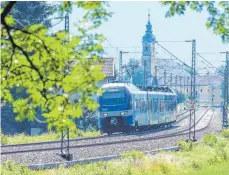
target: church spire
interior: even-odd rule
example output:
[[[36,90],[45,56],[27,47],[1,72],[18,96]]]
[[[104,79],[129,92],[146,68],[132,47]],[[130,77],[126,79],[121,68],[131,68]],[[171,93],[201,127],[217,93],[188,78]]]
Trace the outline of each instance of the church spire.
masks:
[[[142,38],[142,42],[145,43],[151,43],[155,41],[155,36],[153,35],[151,22],[150,21],[150,10],[148,10],[148,23],[146,25],[146,30],[145,34]]]
[[[148,8],[148,22],[150,22],[150,10]]]

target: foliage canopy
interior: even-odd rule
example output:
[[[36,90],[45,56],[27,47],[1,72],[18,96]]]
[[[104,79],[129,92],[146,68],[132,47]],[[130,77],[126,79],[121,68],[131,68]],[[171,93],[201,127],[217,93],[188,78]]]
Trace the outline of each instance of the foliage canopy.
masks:
[[[94,94],[99,92],[96,83],[105,77],[101,71],[100,55],[103,51],[101,43],[105,38],[100,34],[88,34],[87,30],[92,30],[100,26],[102,22],[108,19],[111,15],[106,8],[109,5],[105,2],[74,2],[74,4],[66,1],[58,4],[58,8],[63,14],[67,11],[70,12],[73,5],[85,12],[80,22],[91,21],[90,27],[86,30],[81,25],[77,26],[78,36],[72,36],[65,32],[58,32],[52,35],[48,35],[48,29],[42,24],[29,25],[23,28],[19,28],[15,25],[15,21],[13,17],[10,13],[17,2],[12,1],[7,3],[1,11],[1,59],[1,81],[2,103],[10,102],[13,104],[14,112],[18,114],[16,119],[21,120],[25,119],[32,120],[36,117],[36,109],[41,108],[44,116],[48,124],[49,128],[54,128],[58,130],[69,128],[74,130],[75,124],[71,119],[81,116],[84,108],[91,110],[95,110],[98,105],[90,97]],[[26,89],[28,96],[20,99],[14,99],[10,91],[14,87]],[[70,101],[70,97],[72,93],[77,93],[79,98],[75,104]]]
[[[181,1],[177,2],[173,1],[164,1],[166,2],[161,2],[163,6],[168,6],[169,8],[166,14],[166,17],[171,17],[177,14],[180,15],[184,15],[184,14],[187,9],[188,8],[197,12],[202,12],[206,7],[207,13],[208,11],[209,16],[206,23],[206,27],[209,29],[211,28],[216,35],[220,36],[223,42],[225,43],[229,43],[229,2],[227,1],[221,1],[217,2],[213,1]]]

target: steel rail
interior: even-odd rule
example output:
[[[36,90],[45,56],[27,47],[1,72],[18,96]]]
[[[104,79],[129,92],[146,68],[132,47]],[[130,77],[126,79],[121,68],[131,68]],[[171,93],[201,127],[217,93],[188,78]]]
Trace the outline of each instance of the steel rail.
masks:
[[[118,155],[112,155],[97,157],[93,157],[85,159],[81,159],[69,161],[61,162],[48,163],[42,164],[32,164],[28,165],[29,168],[33,170],[44,169],[57,168],[61,165],[65,167],[68,167],[77,164],[86,164],[95,162],[106,161],[117,159],[121,158],[121,154],[116,154]],[[157,149],[152,150],[144,151],[144,154],[155,154],[161,151],[177,151],[181,148],[178,146],[174,146],[172,147],[168,147]],[[211,124],[214,114],[215,111],[213,111],[213,113],[210,120],[209,119],[208,125],[201,129],[202,130],[209,126]],[[199,142],[198,140],[197,142]]]
[[[127,140],[121,140],[117,141],[105,142],[90,144],[86,144],[70,146],[70,148],[82,148],[98,146],[112,145],[115,144],[127,143],[140,141],[153,140],[167,138],[183,135],[188,134],[183,132],[190,130],[188,129],[190,128],[185,128],[187,129],[183,129],[179,131],[177,131],[172,133],[159,136],[150,136],[142,138],[131,139]],[[57,150],[60,148],[58,147],[56,148],[51,148],[35,149],[23,150],[15,151],[1,152],[1,155],[12,154],[20,153],[35,152],[48,151]],[[200,122],[205,115],[210,109],[208,109],[203,113],[196,123],[196,125]]]
[[[45,144],[50,144],[59,143],[62,141],[57,140],[55,141],[39,142],[29,143],[17,144],[1,145],[1,148],[12,147],[30,146],[33,146]],[[118,136],[123,136],[121,135],[127,136],[127,135],[127,134],[119,133],[120,134],[115,134],[110,136],[106,135],[102,136],[91,137],[87,137],[72,139],[70,139],[70,142],[76,141],[89,140],[93,140],[103,138],[108,138],[108,137],[110,138]],[[190,111],[186,111],[180,114],[179,113],[177,117],[179,117],[189,112]],[[185,119],[186,118],[188,117],[186,116],[180,118],[176,121],[179,122]],[[153,130],[151,130],[151,132],[154,131],[161,131],[162,129],[159,130],[155,129]],[[129,134],[128,135],[131,135],[136,133],[137,132],[133,132]],[[150,131],[142,131],[144,132],[140,132],[143,133],[145,133]]]
[[[145,134],[149,134],[153,135],[158,134],[163,134],[159,132],[163,132],[166,131],[170,132],[175,130],[178,128],[172,128],[174,127],[170,125],[162,128],[155,129],[138,132],[140,131],[138,131],[126,134],[116,134],[112,136],[99,136],[99,139],[97,136],[97,139],[92,139],[90,138],[86,140],[84,140],[83,143],[78,143],[82,141],[80,141],[76,139],[76,141],[72,140],[71,145],[79,145],[86,144],[84,141],[88,142],[91,144],[90,142],[99,143],[97,142],[101,143],[102,141],[105,142],[110,139],[114,139],[111,141],[118,140],[127,140],[129,136],[130,137],[140,137]],[[48,147],[57,148],[59,143],[60,142],[56,143],[56,140],[53,144],[53,142],[49,143],[41,144],[40,143],[35,145],[35,144],[32,143],[30,144],[17,145],[13,146],[13,145],[5,147],[2,147],[1,152],[9,152],[18,151],[16,152],[22,151],[20,152],[25,151],[33,149],[36,150],[40,149],[44,149]],[[187,118],[188,118],[189,115],[185,115],[187,116],[180,117],[177,121],[176,123],[178,123],[182,121]],[[189,112],[187,111],[184,112],[179,114],[178,116],[181,116]],[[170,130],[171,129],[173,130]],[[35,147],[37,148],[34,148]]]

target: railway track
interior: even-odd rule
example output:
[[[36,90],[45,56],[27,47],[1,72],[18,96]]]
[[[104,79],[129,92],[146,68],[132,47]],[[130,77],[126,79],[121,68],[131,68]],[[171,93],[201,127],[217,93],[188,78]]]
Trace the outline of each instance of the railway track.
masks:
[[[110,138],[119,136],[123,136],[132,135],[137,133],[139,132],[132,132],[127,134],[125,133],[119,133],[108,136],[109,135],[105,135],[93,137],[87,137],[72,139],[70,139],[70,142],[81,141],[88,140],[92,140],[106,138]],[[32,143],[16,144],[5,145],[1,145],[2,150],[3,149],[6,148],[15,147],[32,146],[48,144],[53,144],[60,143],[62,142],[58,140],[56,141],[39,142]],[[182,121],[188,117],[188,115],[182,116],[190,111],[186,111],[184,112],[183,112],[177,116],[177,123],[181,122]],[[154,130],[145,131],[141,131],[141,133],[155,132],[165,130],[172,127],[165,127],[167,128],[152,129]]]
[[[59,168],[57,167],[63,166],[68,167],[77,164],[84,164],[97,162],[102,161],[107,161],[115,159],[117,159],[121,158],[121,154],[117,154],[115,155],[101,156],[97,157],[93,157],[89,158],[70,161],[58,162],[51,163],[39,164],[32,164],[28,165],[29,168],[33,170],[42,169]],[[179,150],[179,146],[172,146],[174,147],[169,147],[144,151],[145,154],[149,154],[153,155],[157,153],[157,152],[164,151],[177,151]],[[211,118],[208,122],[206,126],[198,130],[199,131],[201,131],[205,129],[211,124],[214,114],[215,111],[212,112]]]
[[[186,134],[185,132],[189,130],[189,128],[187,127],[171,133],[157,136],[151,136],[141,137],[129,139],[122,139],[110,141],[105,142],[101,140],[98,142],[87,144],[89,143],[84,144],[80,144],[70,145],[70,148],[82,148],[91,147],[108,145],[126,143],[135,142],[139,141],[152,140],[166,138],[173,137]],[[42,148],[30,149],[25,148],[27,149],[18,150],[19,147],[17,145],[15,148],[16,150],[11,151],[7,151],[7,148],[9,148],[9,146],[3,146],[4,150],[2,149],[1,155],[6,155],[20,153],[35,152],[48,151],[55,150],[59,150],[59,145],[55,144],[53,146],[53,143],[59,143],[59,141],[53,141],[55,142],[43,142],[43,144],[45,143],[46,145],[46,146],[44,144],[43,147]],[[208,109],[199,117],[196,123],[196,125],[200,122],[205,115],[211,109]],[[41,145],[41,143],[35,144],[29,144],[32,148],[35,145]],[[84,140],[86,139],[84,138],[80,139],[75,139],[75,141]],[[109,138],[106,136],[107,137],[102,136],[100,136],[96,138]],[[90,138],[90,141],[97,139],[95,138]],[[25,145],[28,146],[29,145],[28,144],[23,144],[25,147]],[[213,113],[212,118],[214,114],[215,113]],[[48,145],[50,147],[46,147]],[[188,117],[183,117],[186,118]],[[109,139],[111,138],[110,136]],[[51,143],[52,145],[49,144]]]

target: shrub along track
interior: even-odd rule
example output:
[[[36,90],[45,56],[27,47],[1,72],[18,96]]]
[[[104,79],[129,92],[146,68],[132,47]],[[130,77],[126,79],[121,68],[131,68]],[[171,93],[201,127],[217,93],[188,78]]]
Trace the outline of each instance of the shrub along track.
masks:
[[[189,130],[189,126],[184,126],[184,127],[173,130],[169,130],[173,132],[164,134],[157,135],[153,135],[148,136],[147,133],[152,134],[152,132],[146,132],[145,131],[146,135],[142,135],[145,133],[139,133],[136,135],[132,137],[132,135],[123,135],[121,136],[126,136],[124,137],[119,137],[120,135],[106,136],[102,136],[90,138],[83,138],[71,140],[70,148],[86,148],[98,146],[112,145],[115,144],[127,143],[141,141],[149,140],[153,140],[172,137],[177,136],[184,134]],[[46,151],[59,150],[60,148],[60,144],[59,146],[60,141],[53,141],[51,142],[45,142],[26,144],[14,145],[10,145],[2,146],[2,150],[1,155],[6,155],[20,153],[37,152]],[[204,113],[200,115],[196,122],[196,125],[202,120],[205,115],[210,109],[207,109]],[[190,114],[186,115],[187,112],[183,113],[182,115],[186,114],[185,115],[185,116],[180,118],[178,121],[179,122],[187,118]]]

